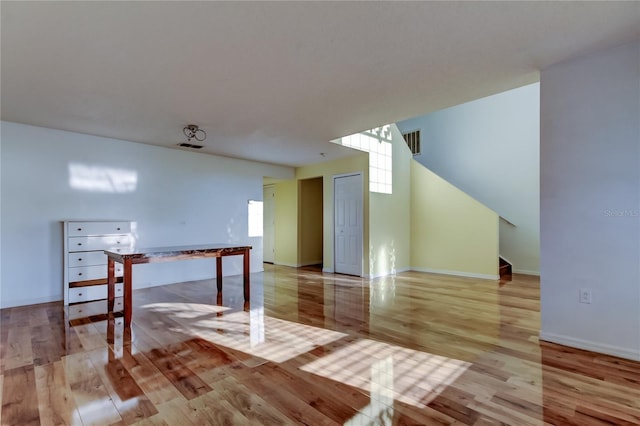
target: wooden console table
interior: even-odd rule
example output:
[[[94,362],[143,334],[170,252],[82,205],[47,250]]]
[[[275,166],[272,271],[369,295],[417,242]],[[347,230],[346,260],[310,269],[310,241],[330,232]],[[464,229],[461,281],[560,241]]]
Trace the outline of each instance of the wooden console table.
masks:
[[[107,257],[108,310],[112,313],[115,299],[115,262],[123,264],[123,284],[124,290],[123,299],[124,319],[125,327],[129,327],[131,323],[132,309],[132,265],[137,264],[216,257],[216,269],[217,289],[218,293],[222,293],[222,256],[243,255],[243,269],[244,297],[245,303],[249,302],[250,294],[250,254],[251,246],[236,246],[224,244],[212,244],[207,245],[181,246],[133,249],[120,248],[120,251],[104,250]]]

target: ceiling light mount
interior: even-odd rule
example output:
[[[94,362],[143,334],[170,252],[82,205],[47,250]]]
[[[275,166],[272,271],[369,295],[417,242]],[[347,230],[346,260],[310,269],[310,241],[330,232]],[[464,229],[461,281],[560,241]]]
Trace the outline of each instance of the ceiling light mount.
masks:
[[[192,139],[194,139],[200,142],[204,141],[206,139],[207,135],[205,131],[201,129],[196,125],[191,124],[183,127],[183,132],[187,138],[190,143]]]

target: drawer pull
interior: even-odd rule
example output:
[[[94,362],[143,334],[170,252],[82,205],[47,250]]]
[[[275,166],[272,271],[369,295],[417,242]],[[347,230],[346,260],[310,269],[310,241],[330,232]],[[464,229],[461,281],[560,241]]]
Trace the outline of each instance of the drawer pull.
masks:
[[[81,272],[77,274],[79,275],[77,276],[81,276],[84,274]]]
[[[117,241],[117,244],[120,244],[120,241]]]
[[[119,231],[122,229],[119,227],[116,229]]]
[[[77,231],[82,231],[82,228],[77,228]]]
[[[83,293],[78,293],[78,296],[83,296]]]
[[[79,242],[79,243],[76,244],[79,246],[81,246],[83,244]]]
[[[79,262],[83,260],[82,258],[78,258],[78,260]]]

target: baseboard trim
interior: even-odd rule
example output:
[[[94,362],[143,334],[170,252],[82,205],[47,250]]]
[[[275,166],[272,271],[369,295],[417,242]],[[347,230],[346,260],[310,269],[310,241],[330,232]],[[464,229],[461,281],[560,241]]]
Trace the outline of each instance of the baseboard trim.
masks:
[[[537,276],[539,277],[540,275],[540,271],[527,270],[517,269],[513,269],[513,273],[526,275]]]
[[[412,269],[408,267],[405,268],[399,268],[395,270],[376,274],[365,274],[364,277],[365,278],[373,279],[381,277],[396,275],[400,273],[409,271]]]
[[[437,274],[451,275],[472,278],[492,280],[498,280],[500,275],[496,274],[494,275],[490,274],[480,274],[457,271],[438,269],[428,268],[412,267],[411,270],[419,272],[423,272]]]
[[[334,273],[334,269],[332,268],[324,268],[323,266],[322,271],[324,273]]]
[[[319,260],[315,261],[308,261],[300,263],[300,267],[315,265],[320,265],[324,262],[322,260]]]
[[[629,349],[595,342],[571,337],[558,334],[545,332],[541,331],[539,334],[539,339],[548,342],[576,348],[604,354],[611,355],[635,361],[640,361],[640,352]]]
[[[4,303],[0,304],[0,309],[10,308],[17,307],[47,303],[55,302],[59,302],[64,303],[62,294],[55,296],[42,297],[22,299],[10,301],[6,304]]]
[[[285,266],[289,267],[298,268],[306,266],[322,264],[323,263],[320,259],[320,261],[313,262],[293,263],[274,262],[273,265]],[[328,270],[324,268],[321,270],[324,272],[333,272],[332,270]]]
[[[274,261],[274,265],[285,266],[290,267],[297,268],[301,266],[303,266],[302,265],[291,263],[287,263],[281,262],[275,263]]]

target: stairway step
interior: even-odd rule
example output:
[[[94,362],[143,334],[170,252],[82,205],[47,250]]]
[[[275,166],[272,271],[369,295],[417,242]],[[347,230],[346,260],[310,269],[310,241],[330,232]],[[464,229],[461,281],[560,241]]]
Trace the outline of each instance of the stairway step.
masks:
[[[499,275],[501,279],[509,279],[510,281],[512,274],[512,265],[501,257],[499,257]]]

